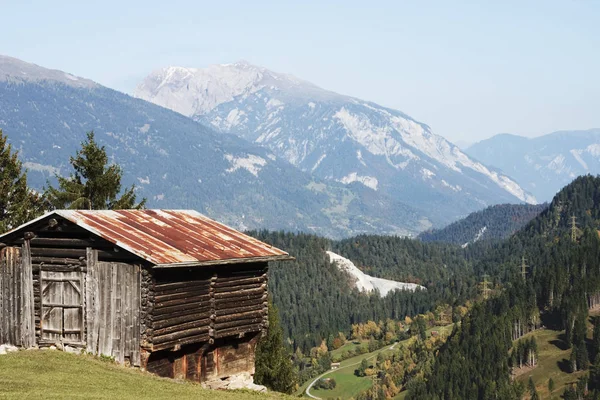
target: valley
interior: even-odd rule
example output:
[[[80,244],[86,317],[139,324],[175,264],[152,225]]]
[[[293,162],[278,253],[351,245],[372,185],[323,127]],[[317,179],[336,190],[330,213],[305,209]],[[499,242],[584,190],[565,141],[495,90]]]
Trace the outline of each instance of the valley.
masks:
[[[594,102],[576,89],[594,93],[591,79],[576,80],[586,68],[596,71],[588,58],[569,57],[578,47],[542,55],[546,42],[559,49],[569,32],[560,32],[560,40],[540,30],[541,43],[509,40],[520,31],[521,15],[499,25],[478,17],[477,27],[466,24],[468,12],[449,18],[455,26],[436,31],[447,20],[426,10],[427,22],[414,27],[410,4],[388,16],[387,8],[369,25],[365,9],[351,19],[352,7],[333,7],[343,23],[304,13],[311,4],[277,19],[272,4],[267,13],[258,2],[212,13],[221,4],[191,5],[185,6],[187,20],[168,18],[181,7],[122,7],[129,34],[118,28],[110,45],[120,48],[119,56],[107,57],[99,43],[85,45],[99,53],[90,57],[74,38],[87,34],[88,28],[64,33],[83,56],[78,62],[63,56],[46,65],[82,71],[75,74],[0,54],[0,347],[0,398],[167,398],[232,399],[475,400],[600,400],[600,129],[579,129],[596,120],[573,117]],[[138,42],[150,41],[154,50],[133,69],[115,72],[124,61],[136,64]],[[577,127],[535,137],[493,133],[509,131],[516,126],[530,136],[542,128]],[[580,16],[578,44],[584,45],[594,24]],[[220,63],[248,48],[253,61]],[[312,29],[321,25],[331,30],[312,39]],[[226,23],[238,10],[247,21]],[[156,29],[153,33],[135,26],[137,19]],[[143,14],[157,10],[164,14],[143,20]],[[310,54],[291,54],[310,43]],[[278,71],[295,70],[312,81]],[[463,48],[473,35],[483,42]],[[205,32],[191,35],[188,22]],[[545,111],[534,129],[537,107]],[[14,52],[21,58],[37,45]],[[283,34],[296,26],[298,39]],[[577,72],[567,71],[570,60],[576,60]],[[559,106],[544,108],[557,95]],[[501,32],[497,27],[514,26],[514,32]],[[489,25],[488,35],[472,34]],[[393,23],[378,25],[393,14]],[[494,77],[506,73],[504,84]],[[451,35],[459,26],[464,35]]]

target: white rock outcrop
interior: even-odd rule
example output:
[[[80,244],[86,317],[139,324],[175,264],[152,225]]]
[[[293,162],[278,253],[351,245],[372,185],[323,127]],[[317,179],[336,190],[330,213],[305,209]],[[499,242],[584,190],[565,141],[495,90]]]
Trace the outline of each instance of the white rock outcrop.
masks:
[[[259,392],[266,392],[267,388],[265,386],[254,384],[252,375],[248,373],[242,373],[233,375],[223,380],[219,379],[208,381],[201,384],[204,388],[216,390],[238,390],[242,389],[251,390]]]
[[[327,255],[329,256],[330,262],[334,264],[341,270],[347,273],[355,279],[355,285],[359,291],[370,292],[377,289],[382,297],[394,290],[406,290],[413,291],[418,288],[425,289],[423,286],[417,284],[400,282],[371,276],[366,274],[357,267],[353,262],[348,259],[330,251],[326,251]]]

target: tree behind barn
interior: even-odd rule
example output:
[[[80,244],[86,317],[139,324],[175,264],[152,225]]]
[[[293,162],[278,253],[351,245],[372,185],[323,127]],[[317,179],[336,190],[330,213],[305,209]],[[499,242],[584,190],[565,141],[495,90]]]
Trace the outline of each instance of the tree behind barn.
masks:
[[[13,152],[11,145],[7,143],[7,139],[0,128],[0,233],[3,233],[24,223],[31,219],[41,215],[44,211],[44,203],[42,197],[36,193],[27,186],[27,176],[22,167],[22,163],[18,158],[18,152]]]
[[[143,208],[146,200],[136,203],[135,186],[133,185],[120,195],[121,189],[121,180],[123,172],[120,166],[116,164],[108,165],[108,158],[104,146],[100,147],[96,142],[93,132],[88,132],[86,141],[82,142],[82,148],[76,152],[76,157],[70,157],[70,163],[75,171],[68,178],[57,176],[58,188],[51,186],[46,190],[46,195],[52,207],[58,209],[138,209]]]
[[[283,339],[283,331],[280,324],[277,308],[269,301],[268,308],[268,315],[269,325],[266,336],[260,340],[257,346],[255,356],[255,372],[254,379],[255,383],[264,385],[272,390],[284,393],[291,393],[294,389],[296,382],[295,375],[291,361],[291,356],[285,347]]]

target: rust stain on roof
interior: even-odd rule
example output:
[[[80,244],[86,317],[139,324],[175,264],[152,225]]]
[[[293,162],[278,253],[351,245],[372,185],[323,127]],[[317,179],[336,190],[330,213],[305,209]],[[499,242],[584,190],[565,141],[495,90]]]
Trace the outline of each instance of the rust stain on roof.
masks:
[[[285,257],[289,254],[209,218],[195,211],[186,210],[58,210],[53,212],[87,230],[132,253],[157,265],[189,264],[233,260],[250,261],[255,258],[280,259]]]

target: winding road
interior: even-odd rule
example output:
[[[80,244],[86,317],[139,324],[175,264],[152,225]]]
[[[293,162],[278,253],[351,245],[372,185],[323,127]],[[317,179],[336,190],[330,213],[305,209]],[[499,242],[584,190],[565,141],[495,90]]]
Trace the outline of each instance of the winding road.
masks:
[[[362,358],[359,362],[351,364],[335,369],[330,370],[325,372],[314,379],[305,390],[305,394],[309,397],[316,400],[322,400],[322,399],[311,394],[310,390],[317,381],[321,379],[325,376],[332,373],[340,370],[358,365],[362,362]],[[364,359],[369,360],[376,357],[380,352],[388,350],[393,350],[398,343],[398,341],[392,345],[386,348],[385,347],[378,350],[371,356]]]

